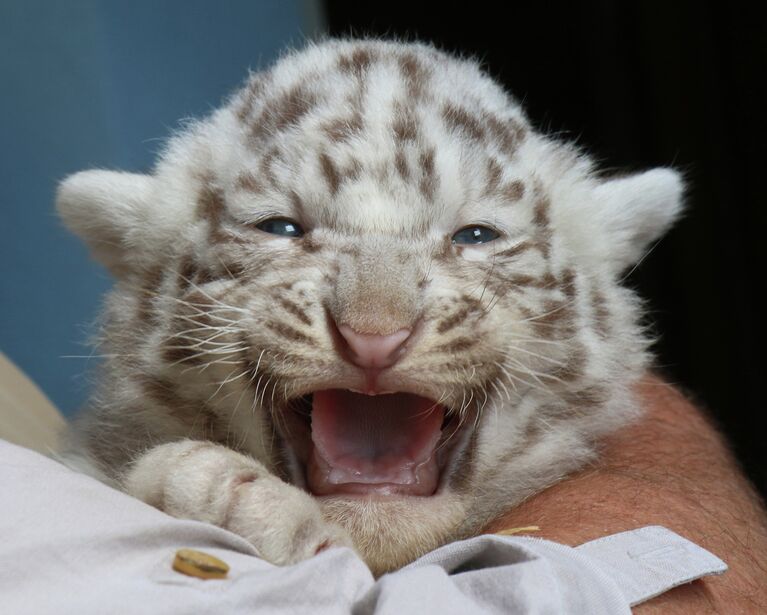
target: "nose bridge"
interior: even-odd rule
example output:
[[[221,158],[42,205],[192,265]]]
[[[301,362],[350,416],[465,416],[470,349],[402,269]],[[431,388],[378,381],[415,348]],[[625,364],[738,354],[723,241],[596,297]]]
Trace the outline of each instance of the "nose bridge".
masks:
[[[372,335],[390,335],[402,329],[410,329],[418,316],[420,308],[418,281],[420,272],[417,255],[414,251],[385,239],[363,241],[364,245],[343,253],[339,259],[339,271],[336,283],[333,315],[338,325],[346,325],[360,333]]]

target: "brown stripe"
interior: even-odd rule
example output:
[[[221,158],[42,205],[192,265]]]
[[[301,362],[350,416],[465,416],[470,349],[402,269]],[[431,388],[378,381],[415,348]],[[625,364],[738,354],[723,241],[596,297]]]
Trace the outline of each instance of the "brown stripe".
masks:
[[[341,181],[347,180],[353,181],[358,179],[361,173],[362,169],[362,165],[357,159],[353,159],[348,167],[341,172]]]
[[[587,355],[583,348],[580,347],[573,350],[567,359],[565,365],[553,371],[552,375],[561,380],[568,382],[572,382],[581,378],[584,374],[587,359]]]
[[[452,316],[440,322],[437,328],[437,332],[441,334],[446,332],[454,328],[466,320],[472,309],[466,306]]]
[[[400,56],[398,60],[400,71],[406,85],[407,96],[411,100],[417,100],[421,99],[429,78],[429,72],[414,54],[407,53]]]
[[[225,210],[225,206],[222,192],[209,180],[204,182],[198,195],[197,202],[197,215],[199,219],[207,220],[211,226],[217,226],[221,223]]]
[[[454,252],[454,245],[450,237],[446,236],[435,248],[433,255],[434,260],[442,262],[448,261],[452,256]]]
[[[577,292],[576,279],[577,277],[573,269],[567,269],[562,273],[560,281],[560,286],[567,299],[571,302],[575,299]]]
[[[339,59],[338,63],[339,69],[343,72],[352,74],[358,76],[362,76],[368,69],[374,58],[372,51],[361,48],[355,50],[349,55],[342,55]]]
[[[257,143],[271,139],[275,133],[283,131],[299,124],[303,117],[311,111],[317,104],[317,99],[315,94],[307,90],[305,83],[300,83],[285,93],[268,101],[264,106],[262,112],[251,127],[250,136]]]
[[[463,134],[474,140],[480,141],[484,139],[485,133],[480,119],[470,113],[464,108],[448,103],[443,107],[442,116],[449,129]]]
[[[399,175],[403,181],[407,182],[410,177],[410,173],[405,154],[404,150],[398,149],[395,155],[395,167]]]
[[[501,257],[510,259],[528,250],[533,248],[534,246],[530,241],[526,240],[511,247],[496,253],[496,257]]]
[[[292,89],[279,100],[274,109],[274,125],[277,130],[281,131],[288,127],[296,125],[314,106],[316,102],[315,96],[306,90],[302,83]]]
[[[411,108],[407,108],[398,103],[395,103],[394,110],[396,117],[392,125],[392,128],[395,138],[398,142],[415,141],[418,135],[418,128],[416,119]]]
[[[239,174],[236,180],[235,185],[238,189],[257,194],[264,193],[264,186],[252,172],[244,172]]]
[[[432,148],[421,152],[419,159],[419,163],[421,171],[421,179],[419,187],[422,194],[428,199],[432,199],[434,195],[436,185],[435,156],[435,150]]]
[[[489,158],[487,162],[487,178],[485,190],[485,194],[488,195],[495,193],[499,188],[502,176],[502,168],[496,159]]]
[[[322,245],[311,236],[311,233],[307,233],[300,239],[301,243],[300,244],[304,251],[308,253],[314,253],[318,251],[322,248]]]
[[[304,324],[308,326],[312,326],[312,321],[300,306],[287,299],[279,298],[278,300],[283,307],[297,318]]]
[[[574,391],[568,392],[563,394],[564,400],[570,405],[593,412],[597,411],[610,399],[610,392],[608,388],[600,385],[593,385]],[[569,418],[567,415],[562,418]]]
[[[199,285],[201,285],[212,282],[218,280],[222,277],[221,273],[207,266],[198,268],[195,278],[195,282]]]
[[[196,264],[193,256],[190,254],[183,257],[180,261],[178,270],[177,289],[181,293],[189,287],[196,272]]]
[[[304,334],[292,327],[283,323],[271,321],[266,323],[264,325],[278,335],[288,340],[308,344],[314,344],[315,342],[312,338]]]
[[[279,189],[280,187],[273,169],[273,163],[275,159],[281,159],[282,155],[277,147],[273,147],[260,159],[259,168],[262,178],[266,179],[271,186]]]
[[[352,137],[362,132],[364,126],[361,113],[356,109],[351,116],[346,118],[339,118],[332,120],[324,125],[323,129],[330,139],[335,142],[341,142],[349,140]]]
[[[332,196],[337,194],[341,181],[341,177],[332,159],[324,152],[320,154],[319,159],[320,167],[330,190]]]
[[[540,277],[536,277],[525,274],[515,274],[503,277],[503,280],[511,285],[521,287],[529,287],[543,289],[553,289],[557,287],[558,283],[556,277],[548,271]]]
[[[445,344],[439,346],[434,349],[435,352],[452,353],[460,352],[466,350],[475,346],[478,342],[477,338],[460,337]]]
[[[266,78],[264,75],[254,75],[250,80],[247,86],[242,104],[236,113],[239,120],[244,123],[247,118],[251,113],[256,102],[261,96],[264,91]]]
[[[171,338],[168,343],[164,344],[161,349],[162,357],[165,361],[171,365],[178,365],[184,363],[189,364],[196,363],[200,360],[199,353],[204,352],[199,348],[191,348],[187,345],[189,342],[178,340]]]
[[[223,192],[210,181],[206,181],[203,185],[198,196],[197,209],[198,218],[207,220],[208,226],[208,239],[212,242],[220,242],[226,240],[226,235],[222,233],[221,226],[226,213],[226,209]]]
[[[240,262],[228,261],[223,261],[222,265],[224,268],[227,275],[232,279],[238,279],[244,276],[247,271],[247,269],[244,264]]]
[[[537,316],[536,321],[540,324],[553,324],[570,316],[570,310],[567,302],[552,300],[543,302],[543,312]]]
[[[520,144],[524,141],[527,131],[525,127],[516,119],[503,120],[492,114],[488,114],[483,120],[488,129],[490,134],[505,154],[511,157],[515,154]]]
[[[540,195],[536,201],[533,212],[533,222],[538,226],[542,228],[548,228],[550,225],[549,211],[550,205],[550,201],[548,197]]]
[[[137,381],[145,396],[163,406],[171,408],[179,408],[185,405],[186,401],[178,395],[176,387],[170,380],[144,374],[137,377]]]
[[[520,200],[524,197],[525,191],[525,187],[523,181],[515,180],[503,187],[501,191],[503,198],[509,202],[515,202]]]

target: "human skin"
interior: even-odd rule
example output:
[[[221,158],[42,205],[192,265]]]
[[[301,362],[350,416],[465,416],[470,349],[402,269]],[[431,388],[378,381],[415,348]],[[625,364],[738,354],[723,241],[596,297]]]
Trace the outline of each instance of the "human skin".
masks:
[[[648,377],[638,386],[646,412],[639,421],[615,434],[606,441],[599,461],[589,468],[531,498],[492,523],[485,531],[493,532],[508,528],[536,525],[541,529],[533,535],[574,546],[607,535],[648,525],[662,525],[693,541],[723,559],[730,568],[724,575],[706,578],[674,589],[635,608],[637,615],[663,615],[723,613],[767,613],[767,514],[757,494],[742,473],[722,437],[703,413],[671,386],[654,377]]]

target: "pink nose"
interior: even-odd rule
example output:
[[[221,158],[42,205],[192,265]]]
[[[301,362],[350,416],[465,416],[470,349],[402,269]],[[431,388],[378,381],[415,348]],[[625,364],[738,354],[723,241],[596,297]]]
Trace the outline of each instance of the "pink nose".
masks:
[[[349,358],[355,365],[365,368],[380,368],[389,367],[396,363],[402,353],[404,343],[411,335],[411,329],[402,329],[387,335],[364,334],[359,332],[344,324],[337,327],[348,346]]]

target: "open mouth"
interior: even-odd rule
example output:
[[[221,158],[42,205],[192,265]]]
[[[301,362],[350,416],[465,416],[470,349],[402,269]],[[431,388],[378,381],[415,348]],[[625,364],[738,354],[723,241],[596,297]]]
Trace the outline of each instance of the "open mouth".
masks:
[[[297,447],[305,467],[306,486],[314,495],[394,495],[431,496],[437,491],[450,449],[454,448],[463,422],[434,401],[414,394],[402,392],[388,394],[368,395],[342,389],[318,390],[292,404],[294,417],[299,416],[304,427],[303,446]]]

